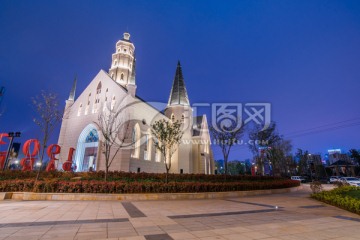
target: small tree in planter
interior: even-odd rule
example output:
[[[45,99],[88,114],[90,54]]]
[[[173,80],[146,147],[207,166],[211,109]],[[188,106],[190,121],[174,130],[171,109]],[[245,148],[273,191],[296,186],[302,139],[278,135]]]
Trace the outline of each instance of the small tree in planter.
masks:
[[[103,137],[103,139],[101,143],[103,148],[103,152],[105,159],[105,181],[107,181],[109,169],[115,158],[120,150],[121,149],[129,147],[134,144],[132,142],[128,143],[127,140],[130,129],[130,122],[125,111],[128,106],[123,106],[123,107],[119,104],[115,106],[107,106],[104,111],[101,111],[98,116],[98,121],[94,123],[98,126],[98,127]]]
[[[168,183],[168,175],[171,168],[171,160],[173,155],[177,150],[183,135],[181,127],[181,122],[179,121],[173,122],[162,119],[163,120],[156,121],[151,127],[152,136],[153,135],[157,141],[155,141],[155,146],[161,153],[164,158],[164,160],[166,171],[166,183]]]

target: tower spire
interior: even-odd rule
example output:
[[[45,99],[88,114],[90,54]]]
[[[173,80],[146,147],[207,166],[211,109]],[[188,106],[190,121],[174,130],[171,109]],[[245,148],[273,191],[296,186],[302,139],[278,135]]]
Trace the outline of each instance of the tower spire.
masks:
[[[69,96],[69,99],[67,100],[74,101],[75,99],[76,85],[77,83],[77,77],[75,74],[75,76],[72,88],[71,89]]]
[[[175,105],[181,105],[188,106],[190,105],[189,100],[186,89],[182,72],[180,61],[178,61],[178,62],[174,79],[169,99],[168,104],[168,106]]]

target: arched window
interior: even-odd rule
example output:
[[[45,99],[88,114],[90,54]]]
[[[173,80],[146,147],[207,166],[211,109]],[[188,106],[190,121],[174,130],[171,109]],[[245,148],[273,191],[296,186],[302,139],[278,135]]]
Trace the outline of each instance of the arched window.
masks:
[[[181,121],[183,124],[184,122],[184,114],[182,114]]]
[[[105,111],[107,107],[108,101],[108,89],[106,89],[105,94],[105,99],[103,105],[103,111]]]
[[[133,158],[139,158],[140,148],[140,138],[141,136],[139,124],[136,124],[133,129],[132,136],[132,141],[134,148],[132,155]]]
[[[93,113],[96,113],[98,111],[98,107],[100,100],[100,96],[102,85],[100,81],[97,87],[95,98],[95,101],[93,107]]]
[[[97,94],[100,94],[101,92],[102,85],[100,81],[97,87]]]
[[[144,160],[151,160],[151,155],[152,151],[151,146],[152,146],[151,141],[152,140],[150,136],[151,136],[151,132],[149,129],[149,133],[145,135],[144,148]]]
[[[175,122],[175,117],[173,113],[171,116],[171,121],[174,122]]]
[[[76,145],[75,159],[76,167],[77,165],[76,171],[79,172],[93,171],[96,170],[98,148],[99,142],[99,137],[98,132],[93,124],[89,124],[88,126],[84,128],[79,137],[78,140],[77,147]]]
[[[118,48],[118,52],[122,51],[120,50],[122,49]]]
[[[117,60],[114,61],[114,66],[117,66]]]
[[[82,103],[79,105],[78,114],[76,115],[80,116],[81,115],[82,107]]]
[[[88,96],[88,100],[85,110],[85,115],[87,115],[89,111],[90,103],[91,103],[90,100],[91,94],[90,92]]]
[[[115,96],[113,96],[111,103],[110,110],[113,110],[115,106],[116,100],[115,101]]]
[[[85,144],[86,143],[98,142],[99,140],[98,134],[96,130],[92,130],[87,136],[85,140]]]
[[[120,78],[120,80],[124,80],[124,75],[125,74],[121,73]]]
[[[144,146],[144,160],[149,160],[148,157],[148,145],[149,139],[147,133],[144,137],[144,144],[143,142]]]
[[[155,146],[158,144],[158,140],[154,138],[153,140],[155,151],[155,162],[160,162],[161,160],[161,154],[160,150]]]

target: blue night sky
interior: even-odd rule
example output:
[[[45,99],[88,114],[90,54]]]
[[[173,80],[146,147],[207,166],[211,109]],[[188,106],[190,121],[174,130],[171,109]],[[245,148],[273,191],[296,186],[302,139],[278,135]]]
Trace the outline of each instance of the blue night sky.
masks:
[[[148,101],[167,102],[175,71],[177,60],[181,61],[186,85],[191,103],[228,103],[267,102],[272,105],[272,120],[277,122],[280,133],[292,140],[294,148],[302,148],[314,153],[323,152],[332,147],[344,149],[359,148],[360,118],[359,108],[360,96],[360,1],[218,1],[32,1],[0,0],[0,86],[6,87],[6,92],[0,108],[5,111],[0,118],[0,132],[19,131],[23,133],[22,141],[40,136],[32,118],[33,114],[30,99],[44,90],[56,92],[63,104],[69,94],[75,73],[78,77],[78,95],[101,69],[108,71],[115,45],[125,31],[129,31],[136,47],[138,95]],[[235,149],[230,159],[242,159],[252,156],[244,145]],[[57,142],[58,129],[55,131],[52,142]],[[221,158],[221,153],[215,149],[215,159]],[[312,129],[310,134],[303,134],[306,129]]]

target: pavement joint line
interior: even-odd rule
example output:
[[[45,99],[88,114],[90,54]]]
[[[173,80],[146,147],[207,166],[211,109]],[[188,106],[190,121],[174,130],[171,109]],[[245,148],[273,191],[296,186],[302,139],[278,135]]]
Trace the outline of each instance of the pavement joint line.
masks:
[[[276,208],[277,206],[265,204],[257,203],[250,202],[240,201],[228,199],[224,200],[227,201],[233,202],[246,204],[258,206],[261,206],[269,208]],[[280,208],[284,208],[282,207],[277,207]]]
[[[325,205],[310,205],[306,206],[299,206],[299,208],[311,209],[315,208],[319,208],[326,207]]]
[[[264,213],[277,211],[281,211],[283,210],[275,209],[265,209],[261,210],[256,210],[242,211],[226,212],[216,213],[198,214],[182,215],[178,215],[168,216],[168,218],[173,219],[189,218],[206,217],[222,216],[233,215],[252,214],[260,213]]]
[[[358,218],[349,217],[345,216],[337,215],[339,216],[332,216],[335,218],[340,219],[353,221],[360,222],[360,219]]]
[[[146,216],[143,212],[142,212],[134,205],[130,202],[124,202],[120,203],[122,204],[124,208],[131,218],[147,217]]]
[[[147,240],[173,240],[173,239],[170,235],[166,234],[155,234],[151,235],[144,235],[144,238]]]
[[[127,218],[114,218],[112,219],[103,219],[83,220],[77,220],[57,221],[37,222],[28,222],[10,223],[6,223],[0,224],[0,228],[9,227],[18,227],[37,226],[57,225],[72,224],[83,224],[100,223],[119,222],[126,222],[130,220]]]

